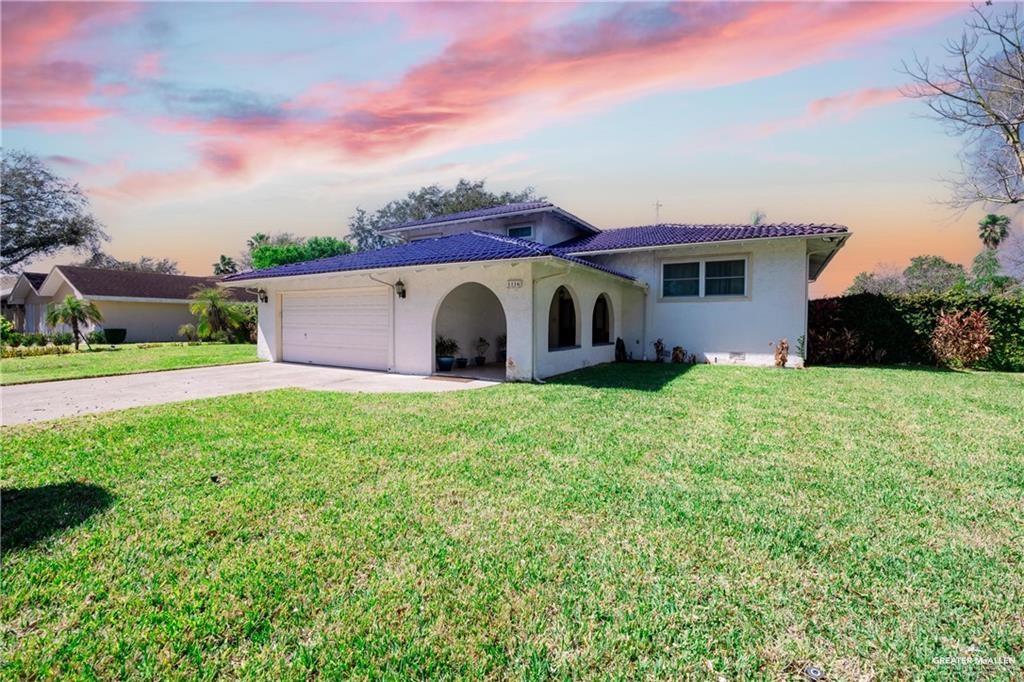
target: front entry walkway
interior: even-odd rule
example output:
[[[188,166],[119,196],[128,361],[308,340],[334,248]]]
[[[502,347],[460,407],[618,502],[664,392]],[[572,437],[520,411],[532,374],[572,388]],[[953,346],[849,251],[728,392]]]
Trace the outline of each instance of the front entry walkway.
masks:
[[[431,392],[461,390],[494,386],[496,382],[478,380],[442,381],[429,377],[394,374],[363,370],[281,363],[264,362],[94,378],[6,386],[0,389],[3,425],[18,424],[135,407],[284,388],[295,388],[347,392]]]

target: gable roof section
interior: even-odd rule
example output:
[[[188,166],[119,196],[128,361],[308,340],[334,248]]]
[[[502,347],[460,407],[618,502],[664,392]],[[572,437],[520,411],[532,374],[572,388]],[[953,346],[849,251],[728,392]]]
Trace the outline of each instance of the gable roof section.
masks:
[[[663,224],[612,229],[560,243],[554,247],[568,253],[578,254],[649,248],[663,246],[682,245],[760,239],[841,235],[850,234],[846,226],[832,225],[779,223],[767,225],[719,225]]]
[[[441,215],[407,222],[382,228],[381,231],[386,233],[424,227],[433,227],[456,223],[467,222],[545,212],[553,212],[586,232],[597,233],[599,230],[585,221],[549,202],[543,201],[514,203]]]
[[[48,273],[23,272],[15,276],[15,280],[10,289],[3,292],[2,297],[12,304],[23,303],[26,296],[30,293],[38,294],[38,290]]]
[[[470,231],[443,237],[424,239],[386,248],[331,257],[231,275],[224,278],[224,282],[353,271],[386,269],[400,267],[550,257],[596,269],[629,280],[634,278],[609,268],[532,241],[477,231]]]
[[[34,289],[38,290],[48,273],[30,272],[23,272],[22,275]]]
[[[182,300],[189,299],[197,288],[214,287],[220,281],[219,277],[204,277],[81,267],[60,265],[55,267],[46,280],[46,295],[52,295],[60,285],[54,275],[58,274],[85,298],[128,298]],[[255,295],[234,289],[233,297],[238,300],[255,300]]]

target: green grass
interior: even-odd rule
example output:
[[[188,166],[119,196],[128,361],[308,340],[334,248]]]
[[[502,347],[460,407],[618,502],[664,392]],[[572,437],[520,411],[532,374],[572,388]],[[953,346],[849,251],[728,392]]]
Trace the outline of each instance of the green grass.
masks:
[[[45,381],[104,376],[205,366],[243,363],[257,361],[255,344],[211,344],[191,345],[179,343],[163,344],[142,344],[146,347],[128,344],[96,351],[62,355],[50,355],[20,358],[7,358],[0,360],[0,384],[5,385]]]
[[[343,678],[789,678],[815,663],[833,679],[1014,678],[1024,658],[1024,376],[885,369],[765,370],[733,367],[632,365],[596,368],[542,386],[507,384],[492,389],[432,395],[362,395],[292,390],[227,397],[3,430],[3,677]],[[1011,657],[1012,664],[949,667],[933,662],[940,656]]]

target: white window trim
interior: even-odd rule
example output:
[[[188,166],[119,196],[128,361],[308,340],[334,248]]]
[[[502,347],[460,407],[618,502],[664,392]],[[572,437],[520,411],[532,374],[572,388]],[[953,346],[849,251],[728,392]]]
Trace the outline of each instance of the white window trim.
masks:
[[[658,296],[657,301],[666,303],[746,301],[751,300],[751,286],[752,282],[751,267],[751,253],[734,253],[709,256],[699,256],[687,258],[677,258],[665,259],[658,261]],[[743,259],[745,278],[743,295],[706,295],[705,290],[706,274],[705,263],[715,261],[729,261]],[[688,263],[699,263],[698,295],[685,296],[664,296],[664,270],[666,265]]]
[[[529,228],[530,232],[528,236],[520,236],[515,238],[533,240],[535,235],[534,224],[530,223],[526,224],[508,225],[506,228],[506,236],[512,236],[510,233],[511,231],[525,228]]]

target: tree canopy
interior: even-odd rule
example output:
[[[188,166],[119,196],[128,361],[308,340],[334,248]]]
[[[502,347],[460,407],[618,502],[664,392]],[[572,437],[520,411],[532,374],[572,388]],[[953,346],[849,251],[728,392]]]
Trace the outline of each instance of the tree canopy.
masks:
[[[311,260],[344,254],[353,252],[350,242],[330,236],[311,237],[311,238],[294,243],[279,244],[263,243],[255,247],[250,254],[251,266],[255,269],[261,269],[291,263]]]
[[[491,192],[486,187],[486,180],[471,181],[466,179],[460,179],[453,188],[444,188],[437,184],[429,185],[408,193],[404,198],[393,200],[371,213],[359,206],[349,220],[349,237],[357,251],[370,250],[393,244],[394,239],[380,233],[382,228],[410,221],[420,220],[451,213],[492,207],[512,203],[544,200],[544,196],[538,196],[532,186],[516,192]]]
[[[91,254],[89,258],[75,264],[83,267],[87,267],[138,272],[148,272],[164,274],[182,274],[176,261],[165,258],[158,259],[153,257],[143,256],[133,261],[120,260],[104,252],[97,250]]]
[[[19,270],[32,261],[58,252],[65,248],[99,251],[101,242],[108,239],[102,225],[90,214],[89,201],[78,185],[54,174],[38,157],[22,151],[4,152],[0,163],[0,175],[2,182],[0,193],[0,222],[3,226],[0,244],[0,271]]]

